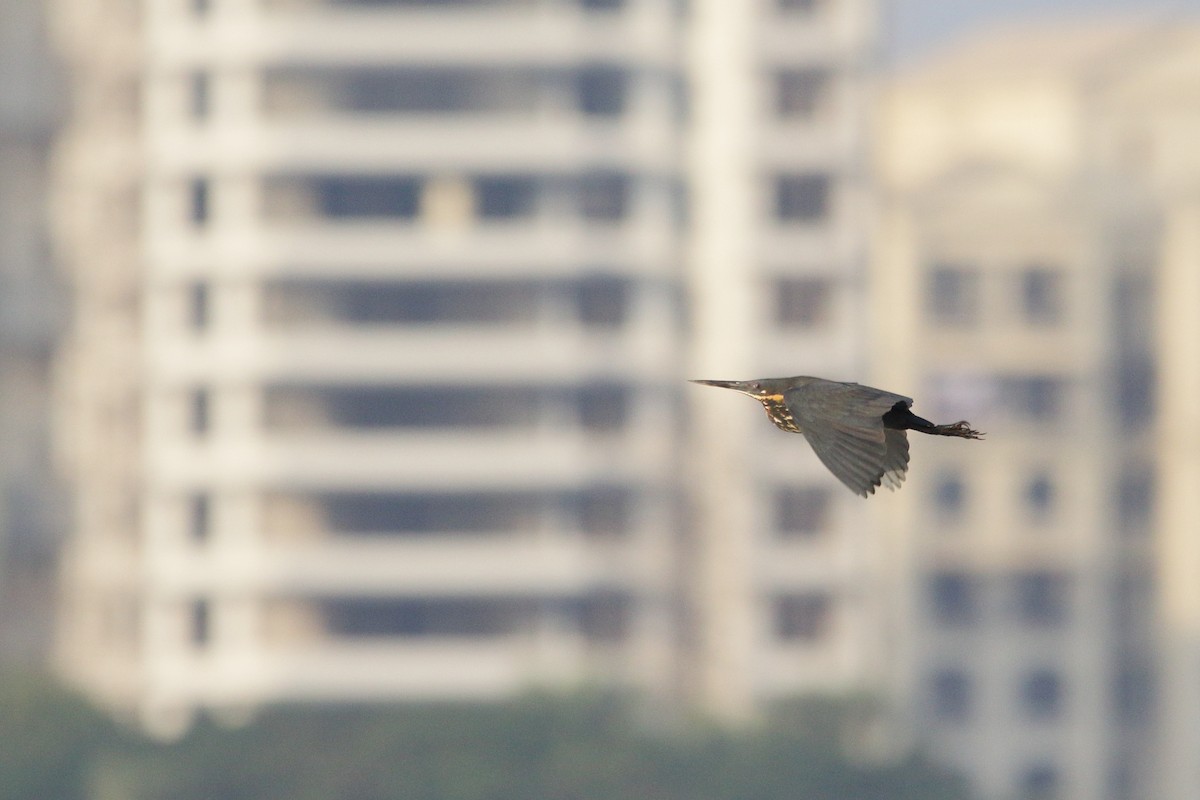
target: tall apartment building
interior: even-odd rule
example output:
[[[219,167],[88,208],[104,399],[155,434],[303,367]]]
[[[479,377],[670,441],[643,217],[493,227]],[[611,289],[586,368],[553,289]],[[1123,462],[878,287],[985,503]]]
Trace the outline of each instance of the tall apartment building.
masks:
[[[869,133],[876,8],[873,2],[736,2],[703,0],[692,3],[687,66],[691,90],[689,182],[692,203],[687,282],[694,309],[690,357],[691,377],[730,379],[807,374],[857,381],[863,373]],[[694,675],[698,691],[711,707],[731,716],[746,716],[766,698],[809,690],[834,691],[881,686],[889,659],[881,547],[870,509],[831,478],[803,441],[776,430],[749,400],[731,393],[695,387],[690,391],[694,415],[686,459],[695,503],[695,593],[701,625]]]
[[[1017,30],[975,39],[897,80],[880,115],[882,209],[873,282],[879,380],[914,387],[931,417],[966,416],[990,434],[979,448],[925,447],[892,522],[907,551],[898,569],[910,576],[907,689],[915,724],[935,753],[966,770],[984,798],[1177,798],[1196,793],[1179,772],[1196,775],[1195,704],[1182,703],[1198,686],[1185,661],[1175,661],[1176,683],[1156,678],[1159,661],[1194,623],[1194,534],[1197,522],[1177,463],[1193,402],[1180,388],[1192,379],[1177,364],[1195,359],[1194,306],[1195,244],[1193,197],[1200,183],[1195,156],[1184,144],[1198,128],[1193,99],[1200,72],[1194,27],[1124,20],[1119,23]],[[1161,588],[1187,616],[1166,615],[1166,638],[1157,637],[1156,594]]]
[[[164,730],[180,727],[197,708],[234,712],[275,700],[495,698],[535,685],[614,684],[738,713],[762,697],[866,680],[878,626],[859,517],[798,439],[771,439],[752,407],[700,396],[694,424],[685,425],[685,370],[854,373],[861,321],[863,147],[871,7],[865,0],[742,3],[652,0],[175,0],[134,3],[59,0],[54,11],[77,100],[60,151],[60,220],[77,299],[75,330],[64,355],[64,449],[78,488],[76,529],[64,558],[63,669],[94,694]],[[698,345],[688,348],[684,298],[696,296]],[[693,525],[680,509],[699,498]],[[785,467],[755,467],[752,454]],[[723,469],[713,458],[739,449]]]

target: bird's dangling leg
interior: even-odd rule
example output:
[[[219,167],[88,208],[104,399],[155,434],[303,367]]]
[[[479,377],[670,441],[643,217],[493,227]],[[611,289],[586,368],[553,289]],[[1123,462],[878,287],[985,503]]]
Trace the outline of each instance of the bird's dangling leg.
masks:
[[[972,439],[982,439],[984,434],[970,427],[969,423],[964,420],[949,425],[937,425],[912,413],[904,403],[897,403],[893,408],[883,415],[883,420],[885,427],[894,429],[911,430],[927,434]]]

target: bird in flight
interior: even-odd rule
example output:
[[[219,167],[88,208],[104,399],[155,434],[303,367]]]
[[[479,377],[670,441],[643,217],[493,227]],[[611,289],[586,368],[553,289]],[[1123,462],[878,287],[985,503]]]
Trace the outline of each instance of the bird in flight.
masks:
[[[770,420],[784,431],[803,434],[822,463],[853,492],[863,497],[871,496],[881,484],[892,490],[898,489],[906,477],[909,461],[909,445],[905,431],[912,430],[927,434],[980,440],[984,435],[963,421],[947,425],[938,425],[913,414],[911,398],[855,383],[832,381],[814,377],[797,376],[744,381],[696,380],[692,383],[730,389],[752,397],[762,404]]]

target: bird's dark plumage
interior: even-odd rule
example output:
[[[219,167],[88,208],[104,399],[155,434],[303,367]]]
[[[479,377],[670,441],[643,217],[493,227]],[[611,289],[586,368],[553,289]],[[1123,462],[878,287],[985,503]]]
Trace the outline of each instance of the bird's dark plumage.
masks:
[[[913,399],[855,383],[840,382],[805,376],[751,381],[692,381],[697,383],[733,389],[759,400],[773,423],[785,431],[803,433],[821,462],[851,490],[863,497],[870,496],[880,484],[895,491],[905,479],[909,461],[909,446],[906,430],[915,430],[926,434],[978,439],[983,436],[964,422],[938,426],[910,412]]]

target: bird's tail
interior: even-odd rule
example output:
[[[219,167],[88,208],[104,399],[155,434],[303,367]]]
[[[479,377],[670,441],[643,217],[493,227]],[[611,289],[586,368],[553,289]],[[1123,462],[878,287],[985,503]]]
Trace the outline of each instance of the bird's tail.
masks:
[[[985,437],[983,433],[972,428],[967,421],[963,420],[952,424],[942,425],[935,425],[930,429],[922,430],[922,432],[937,435],[979,440]]]

